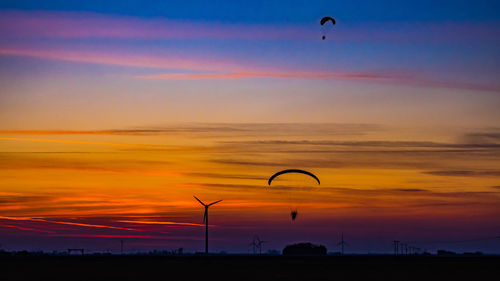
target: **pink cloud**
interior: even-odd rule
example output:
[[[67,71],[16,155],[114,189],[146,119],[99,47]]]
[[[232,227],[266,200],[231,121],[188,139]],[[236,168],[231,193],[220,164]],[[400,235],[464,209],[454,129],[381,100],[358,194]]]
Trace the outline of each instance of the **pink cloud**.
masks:
[[[240,65],[229,60],[222,60],[220,59],[214,60],[195,58],[185,58],[169,56],[158,56],[138,54],[134,54],[116,51],[106,50],[99,51],[87,50],[71,50],[54,48],[48,49],[39,48],[19,47],[16,46],[8,48],[0,48],[0,55],[9,56],[18,56],[74,62],[132,67],[192,70],[199,70],[208,71],[234,69],[241,69]]]
[[[154,238],[158,239],[163,239],[166,237],[147,235],[123,235],[115,234],[117,235],[109,234],[59,234],[51,234],[47,236],[58,237],[72,237],[93,238],[127,238],[148,239]]]
[[[391,76],[373,73],[318,73],[296,72],[234,72],[230,73],[197,73],[193,74],[179,73],[173,73],[156,75],[136,76],[137,78],[144,79],[167,80],[188,80],[211,79],[233,79],[256,78],[278,78],[301,79],[370,79],[391,78]]]
[[[20,56],[73,62],[146,68],[183,70],[188,71],[197,71],[202,73],[172,73],[148,75],[138,75],[134,78],[150,80],[197,80],[210,79],[231,80],[251,78],[307,79],[351,79],[368,81],[380,83],[425,87],[452,88],[496,92],[500,91],[500,85],[484,84],[462,81],[441,81],[407,73],[382,71],[378,72],[318,72],[303,70],[290,70],[277,68],[261,67],[251,62],[240,62],[224,59],[207,59],[188,57],[158,56],[107,51],[52,49],[37,49],[10,47],[12,48],[0,48],[0,55],[9,56]]]
[[[53,231],[44,230],[32,228],[24,227],[15,225],[1,224],[0,223],[0,227],[16,228],[17,229],[25,231],[30,231],[46,233],[53,233]]]
[[[218,39],[269,40],[311,40],[318,41],[322,34],[317,21],[313,18],[309,24],[229,24],[172,20],[161,18],[146,19],[142,18],[121,16],[115,16],[93,13],[69,12],[25,11],[10,10],[0,12],[0,34],[5,38],[122,38],[145,39]],[[492,22],[465,22],[461,23],[443,22],[420,23],[416,22],[398,22],[380,23],[368,22],[344,24],[338,22],[334,30],[328,34],[328,39],[335,41],[354,41],[399,42],[403,41],[416,42],[454,42],[484,40],[483,41],[500,40],[498,35],[500,24],[497,20]]]
[[[136,76],[136,78],[154,80],[189,80],[218,79],[233,80],[251,78],[271,78],[294,79],[338,79],[342,80],[346,79],[369,80],[372,82],[424,87],[450,88],[496,92],[500,91],[500,85],[494,85],[482,84],[458,81],[438,81],[410,75],[394,74],[370,72],[348,73],[325,73],[303,72],[231,72],[229,73],[172,73],[153,75],[148,75]]]
[[[160,225],[164,225],[183,226],[198,226],[205,227],[205,224],[189,223],[185,222],[181,222],[161,221],[152,221],[140,220],[142,221],[134,220],[118,220],[117,222],[127,223],[138,224],[143,224]],[[209,226],[213,226],[215,225],[211,225]]]
[[[313,38],[313,34],[307,32],[307,28],[303,26],[291,25],[275,25],[271,26],[260,24],[247,25],[178,21],[159,18],[152,19],[118,16],[113,16],[91,13],[63,12],[45,12],[37,11],[33,12],[17,11],[0,11],[0,32],[5,36],[19,38],[105,38],[168,39],[198,39],[202,38],[221,39],[227,38],[240,39],[282,39],[287,38],[298,39]]]

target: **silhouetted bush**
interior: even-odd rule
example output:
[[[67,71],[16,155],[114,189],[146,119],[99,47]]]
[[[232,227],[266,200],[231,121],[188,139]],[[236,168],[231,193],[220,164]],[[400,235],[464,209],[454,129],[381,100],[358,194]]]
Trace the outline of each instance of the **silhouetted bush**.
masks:
[[[444,250],[438,250],[437,253],[438,256],[455,256],[456,254],[455,252]]]
[[[283,251],[283,255],[292,256],[323,256],[327,254],[327,250],[325,246],[321,245],[315,245],[311,243],[299,243],[297,244],[289,245],[284,248]]]

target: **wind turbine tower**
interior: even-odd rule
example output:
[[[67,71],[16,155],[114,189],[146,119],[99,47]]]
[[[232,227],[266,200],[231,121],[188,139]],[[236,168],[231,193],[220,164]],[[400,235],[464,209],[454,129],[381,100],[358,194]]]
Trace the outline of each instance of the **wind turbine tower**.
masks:
[[[341,255],[344,255],[344,245],[347,245],[348,243],[344,241],[343,232],[341,235],[341,241],[336,245],[341,245]]]
[[[397,257],[399,250],[399,242],[401,241],[395,240],[393,241],[394,247],[394,253]]]
[[[205,254],[208,254],[208,208],[213,205],[222,201],[223,200],[220,200],[207,204],[204,203],[199,199],[195,196],[193,196],[199,203],[203,205],[205,209],[204,214],[203,222],[206,224],[205,243]]]

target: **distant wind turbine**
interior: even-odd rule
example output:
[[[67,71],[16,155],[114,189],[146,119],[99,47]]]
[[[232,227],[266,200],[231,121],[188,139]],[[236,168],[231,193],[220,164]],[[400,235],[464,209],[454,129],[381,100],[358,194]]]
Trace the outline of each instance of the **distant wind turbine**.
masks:
[[[252,243],[248,244],[251,246],[253,246],[253,253],[256,254],[256,248],[259,249],[259,253],[261,256],[262,252],[262,245],[263,243],[267,243],[269,241],[265,241],[261,240],[260,239],[256,234],[253,239]]]
[[[344,241],[344,237],[342,232],[341,237],[341,241],[336,245],[340,245],[341,247],[341,255],[344,255],[344,245],[348,245],[348,243]]]
[[[213,202],[209,204],[205,204],[199,199],[195,196],[193,196],[197,201],[205,207],[205,209],[203,221],[206,225],[205,242],[205,254],[208,254],[208,208],[213,205],[222,201],[223,200],[220,200]]]

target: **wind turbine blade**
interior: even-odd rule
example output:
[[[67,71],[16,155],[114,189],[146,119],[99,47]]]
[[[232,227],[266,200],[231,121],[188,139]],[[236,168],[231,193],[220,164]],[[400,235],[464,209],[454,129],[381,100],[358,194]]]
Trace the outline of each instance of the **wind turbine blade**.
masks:
[[[198,202],[204,206],[206,205],[199,199],[195,196],[193,196]]]
[[[203,220],[203,223],[205,223],[207,214],[207,209],[205,209]]]
[[[210,206],[220,202],[224,200],[219,200],[214,202],[213,202],[207,205],[208,206]]]

